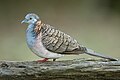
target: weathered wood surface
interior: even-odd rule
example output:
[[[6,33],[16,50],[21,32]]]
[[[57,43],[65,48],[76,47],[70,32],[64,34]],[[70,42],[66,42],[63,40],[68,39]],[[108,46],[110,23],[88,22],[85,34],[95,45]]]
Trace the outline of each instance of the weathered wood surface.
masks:
[[[102,60],[85,59],[74,59],[76,60],[59,61],[51,62],[53,61],[45,62],[46,63],[41,63],[33,61],[18,62],[8,61],[0,61],[0,80],[120,80],[120,60],[116,61],[111,61],[100,59]]]

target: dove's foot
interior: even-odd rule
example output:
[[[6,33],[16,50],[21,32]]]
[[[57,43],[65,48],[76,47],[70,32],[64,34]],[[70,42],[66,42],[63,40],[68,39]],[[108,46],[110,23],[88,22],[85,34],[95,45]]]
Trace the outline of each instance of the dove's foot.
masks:
[[[56,59],[53,59],[53,61],[56,61]]]
[[[37,60],[37,62],[44,62],[48,61],[48,58],[44,58],[43,60]]]

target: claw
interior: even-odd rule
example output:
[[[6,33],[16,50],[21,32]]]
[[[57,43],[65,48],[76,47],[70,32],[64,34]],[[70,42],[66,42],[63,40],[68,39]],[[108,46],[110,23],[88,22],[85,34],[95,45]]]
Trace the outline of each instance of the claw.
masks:
[[[48,61],[48,58],[44,58],[43,60],[37,60],[37,62],[44,62]]]

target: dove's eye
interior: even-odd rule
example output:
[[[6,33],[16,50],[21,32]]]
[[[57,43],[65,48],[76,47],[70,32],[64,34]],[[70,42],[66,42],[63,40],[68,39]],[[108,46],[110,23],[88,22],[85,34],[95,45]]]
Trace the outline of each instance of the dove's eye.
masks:
[[[30,20],[32,19],[31,17]]]

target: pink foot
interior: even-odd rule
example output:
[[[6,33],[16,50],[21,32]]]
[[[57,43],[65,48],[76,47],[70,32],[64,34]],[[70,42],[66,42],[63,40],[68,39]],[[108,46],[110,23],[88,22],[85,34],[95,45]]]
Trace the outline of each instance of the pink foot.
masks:
[[[48,58],[44,58],[43,60],[37,60],[37,62],[44,62],[48,61]]]

